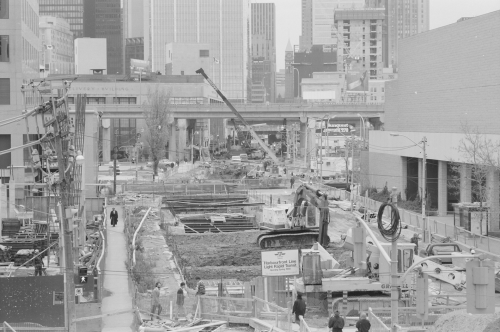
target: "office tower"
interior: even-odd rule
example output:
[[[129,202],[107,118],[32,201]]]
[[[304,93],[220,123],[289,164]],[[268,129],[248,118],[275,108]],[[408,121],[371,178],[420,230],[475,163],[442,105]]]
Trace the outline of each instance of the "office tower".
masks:
[[[40,16],[48,16],[59,17],[65,19],[70,25],[70,29],[73,33],[73,38],[78,38],[83,37],[83,15],[84,11],[83,6],[84,0],[39,0],[39,10]]]
[[[25,92],[24,99],[21,90],[23,84],[28,84],[31,80],[39,77],[39,62],[40,48],[39,25],[39,9],[37,0],[18,1],[0,0],[0,113],[3,119],[6,119],[21,115],[23,110],[27,108],[32,109],[41,101],[30,88]],[[30,155],[25,160],[23,149],[16,149],[12,152],[4,155],[0,158],[0,167],[2,171],[3,180],[7,180],[12,175],[17,179],[34,178],[30,170],[26,169],[27,177],[25,177],[25,168],[16,168],[8,170],[13,165],[24,165],[29,163]],[[6,126],[0,127],[0,150],[5,150],[22,144],[26,128],[23,121]],[[15,197],[15,191],[11,191],[11,197]]]
[[[294,69],[293,65],[294,59],[294,52],[289,39],[285,52],[285,102],[293,102],[295,97],[294,90]]]
[[[300,38],[300,44],[299,49],[302,51],[309,50],[312,45],[336,45],[337,43],[336,31],[333,24],[335,10],[340,9],[362,9],[365,5],[365,0],[302,0],[302,35]]]
[[[134,38],[125,38],[125,74],[130,77],[131,68],[131,64],[130,60],[135,59],[144,60],[144,37],[138,37]]]
[[[40,64],[44,71],[45,75],[52,74],[74,74],[74,44],[73,33],[70,29],[70,25],[65,19],[49,16],[40,16],[39,24],[41,43],[41,55]]]
[[[124,38],[131,38],[144,37],[144,25],[143,21],[144,11],[144,0],[123,0],[123,28]]]
[[[107,70],[106,74],[113,75],[123,73],[124,52],[122,31],[121,10],[121,4],[120,0],[84,0],[83,32],[84,37],[97,38],[106,38],[107,42]]]
[[[398,39],[405,38],[429,30],[429,0],[367,0],[367,7],[376,8],[385,8],[386,19],[384,32],[387,36],[387,42],[384,46],[385,62],[386,67],[391,66],[396,67],[398,60]]]
[[[247,81],[251,65],[250,48],[251,39],[250,34],[250,0],[165,0],[159,1],[145,0],[145,13],[144,26],[145,60],[151,60],[152,70],[165,73],[166,55],[166,43],[205,43],[210,45],[210,52],[209,57],[214,60],[215,70],[212,79],[226,95],[229,99],[242,102],[247,100]]]
[[[272,3],[251,3],[252,46],[251,50],[252,62],[252,102],[275,102],[275,82],[276,60],[276,41],[275,18],[275,5]]]
[[[385,19],[385,12],[383,8],[359,9],[354,10],[348,9],[337,9],[335,12],[335,27],[339,33],[340,38],[337,48],[337,56],[338,70],[343,71],[349,71],[349,67],[355,66],[362,71],[368,71],[370,79],[382,79],[384,65],[383,52],[383,30]]]

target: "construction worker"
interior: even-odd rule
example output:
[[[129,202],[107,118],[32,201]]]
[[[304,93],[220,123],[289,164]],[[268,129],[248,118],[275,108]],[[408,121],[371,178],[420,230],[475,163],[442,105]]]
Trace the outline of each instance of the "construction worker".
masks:
[[[306,304],[304,300],[302,299],[302,295],[298,293],[296,301],[294,303],[292,311],[292,314],[295,314],[295,323],[299,324],[300,326],[300,316],[304,317],[305,316],[306,308]]]
[[[151,320],[155,319],[154,318],[154,314],[157,308],[157,317],[158,321],[160,318],[160,314],[162,310],[162,307],[160,303],[160,291],[161,283],[157,282],[155,287],[152,292],[151,299],[151,303],[152,307],[151,312]]]
[[[356,328],[357,328],[359,332],[369,332],[371,325],[369,321],[368,319],[367,321],[366,315],[365,313],[361,313],[360,318],[356,324]]]
[[[182,310],[183,315],[185,315],[184,305],[185,297],[187,293],[186,289],[186,285],[183,281],[180,285],[180,287],[177,292],[176,305],[177,307],[175,319],[178,320],[179,318],[179,314]]]
[[[40,255],[37,254],[40,252],[37,250],[35,250],[35,255],[37,255],[34,259],[35,275],[36,276],[42,276],[43,268],[44,264],[42,259]]]
[[[418,254],[418,247],[419,235],[416,233],[415,232],[413,236],[410,240],[411,243],[415,244],[414,253],[417,254]]]
[[[340,315],[338,310],[336,310],[333,316],[331,316],[328,323],[328,327],[333,330],[331,331],[333,332],[342,332],[345,324],[344,320]]]

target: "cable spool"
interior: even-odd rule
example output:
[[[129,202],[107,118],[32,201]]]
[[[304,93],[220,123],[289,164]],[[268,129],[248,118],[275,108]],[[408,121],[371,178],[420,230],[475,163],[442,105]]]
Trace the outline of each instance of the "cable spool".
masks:
[[[400,215],[398,210],[396,206],[391,203],[384,203],[380,206],[377,217],[378,228],[381,234],[386,240],[390,242],[394,242],[398,240],[401,233],[401,228],[402,230],[401,224]],[[389,227],[384,226],[382,219],[383,214],[386,206],[391,206],[391,221]]]

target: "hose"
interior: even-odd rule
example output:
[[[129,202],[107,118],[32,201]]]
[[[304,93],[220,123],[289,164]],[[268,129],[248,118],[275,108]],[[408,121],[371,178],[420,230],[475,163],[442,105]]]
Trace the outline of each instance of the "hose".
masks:
[[[394,242],[398,240],[401,233],[401,221],[399,211],[397,207],[391,203],[384,203],[380,206],[377,217],[378,228],[382,236],[389,242]],[[391,221],[389,227],[384,226],[382,219],[384,211],[386,206],[391,206]]]

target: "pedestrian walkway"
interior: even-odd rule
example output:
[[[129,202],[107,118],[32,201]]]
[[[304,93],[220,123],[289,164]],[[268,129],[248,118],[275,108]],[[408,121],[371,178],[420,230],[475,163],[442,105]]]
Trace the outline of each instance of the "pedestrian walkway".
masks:
[[[105,213],[109,216],[112,207],[118,211],[119,219],[115,228],[111,226],[109,220],[106,226],[106,250],[104,266],[102,270],[104,278],[103,284],[104,290],[101,310],[102,314],[124,310],[133,309],[132,298],[129,289],[130,277],[126,267],[127,253],[127,247],[126,237],[124,231],[123,210],[120,206],[109,206]],[[134,319],[134,312],[127,312],[127,313],[109,316],[102,319],[102,331],[107,332],[123,332],[132,331],[132,326]]]

